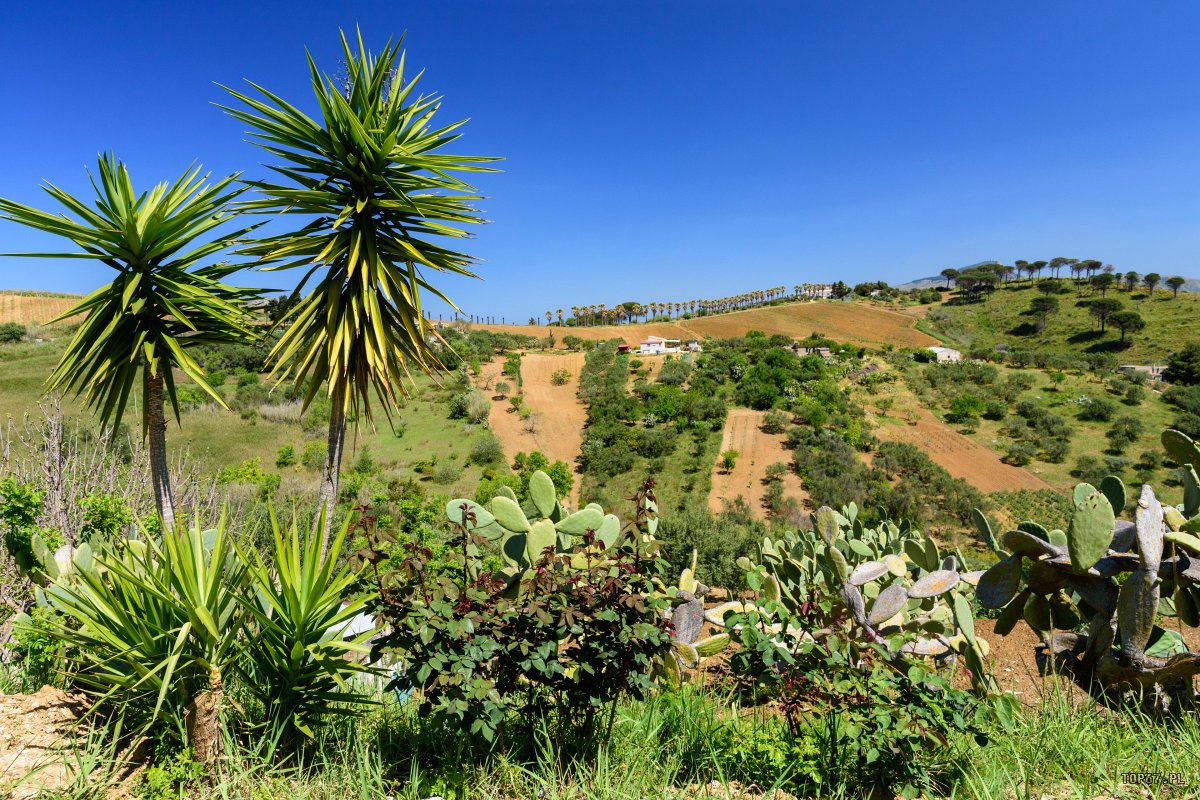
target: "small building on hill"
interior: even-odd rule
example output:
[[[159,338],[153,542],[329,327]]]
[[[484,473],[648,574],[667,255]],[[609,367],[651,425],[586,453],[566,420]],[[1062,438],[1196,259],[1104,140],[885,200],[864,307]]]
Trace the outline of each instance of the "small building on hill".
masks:
[[[1119,365],[1117,371],[1127,374],[1141,374],[1152,380],[1160,381],[1164,380],[1163,375],[1166,365]]]
[[[962,356],[961,352],[955,349],[938,346],[926,348],[929,352],[933,353],[937,362],[942,363],[958,362],[962,361]]]
[[[811,347],[802,345],[794,342],[791,348],[798,358],[802,358],[811,355],[817,356],[828,362],[837,360],[828,347]]]
[[[681,342],[679,339],[668,339],[663,337],[653,336],[648,336],[646,340],[641,341],[639,345],[638,353],[642,355],[655,355],[680,352]]]

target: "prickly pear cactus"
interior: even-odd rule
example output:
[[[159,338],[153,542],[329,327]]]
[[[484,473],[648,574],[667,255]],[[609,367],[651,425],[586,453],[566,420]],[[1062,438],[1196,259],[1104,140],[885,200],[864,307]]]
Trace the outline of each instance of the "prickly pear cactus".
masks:
[[[853,641],[886,643],[896,658],[964,659],[978,691],[992,693],[997,690],[984,662],[988,643],[975,637],[969,597],[981,573],[961,571],[962,556],[942,551],[935,542],[905,522],[884,522],[876,528],[865,528],[853,504],[838,513],[827,507],[817,510],[814,530],[790,532],[778,540],[765,539],[761,546],[758,566],[744,558],[738,565],[759,575],[765,599],[778,599],[795,616],[803,616],[818,598],[832,598],[833,610],[827,623],[801,635],[818,637],[832,633],[846,634]],[[726,609],[713,609],[714,619]]]
[[[529,500],[521,505],[510,488],[502,487],[498,495],[483,506],[466,499],[451,500],[446,507],[447,518],[472,533],[495,542],[507,567],[500,573],[507,578],[507,588],[512,589],[518,586],[545,551],[564,553],[588,536],[605,549],[613,547],[621,534],[621,523],[615,515],[606,513],[599,505],[591,504],[573,513],[564,508],[555,496],[553,482],[543,471],[536,471],[530,479]]]
[[[710,589],[695,578],[697,554],[693,549],[690,566],[682,570],[677,585],[668,589],[672,604],[667,613],[672,629],[671,648],[656,661],[655,670],[667,684],[678,685],[692,676],[705,659],[716,655],[728,648],[732,642],[729,633],[721,632],[705,637],[700,637],[707,622],[704,601]]]
[[[1195,464],[1200,461],[1200,451],[1191,439],[1177,431],[1167,431],[1162,438],[1169,455],[1182,469],[1185,487],[1184,503],[1178,506],[1163,505],[1149,485],[1140,488],[1132,523],[1115,518],[1127,503],[1124,485],[1115,479],[1103,481],[1098,490],[1084,483],[1076,487],[1074,508],[1064,544],[1023,531],[1008,531],[1000,540],[1008,552],[980,578],[977,597],[984,607],[1001,609],[995,633],[1007,635],[1022,618],[1038,633],[1050,654],[1084,686],[1108,695],[1137,689],[1158,708],[1194,702],[1194,676],[1200,672],[1200,654],[1188,652],[1181,636],[1155,624],[1159,616],[1178,616],[1187,626],[1200,624],[1200,539],[1190,531],[1200,529],[1199,509],[1188,507],[1195,489]]]

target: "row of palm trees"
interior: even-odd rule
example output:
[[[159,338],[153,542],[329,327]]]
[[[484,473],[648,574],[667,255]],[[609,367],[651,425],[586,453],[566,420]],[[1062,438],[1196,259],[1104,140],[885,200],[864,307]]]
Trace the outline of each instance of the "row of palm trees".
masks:
[[[401,42],[389,42],[379,54],[368,52],[359,33],[355,42],[341,36],[343,63],[337,77],[320,72],[310,56],[308,65],[317,113],[313,116],[252,82],[248,94],[227,88],[235,104],[223,110],[248,126],[255,143],[272,156],[271,179],[243,180],[236,174],[209,185],[197,169],[142,193],[135,189],[125,165],[110,154],[100,160],[95,199],[80,200],[49,184],[44,188],[61,207],[56,214],[0,199],[0,218],[58,235],[79,248],[71,252],[23,255],[92,259],[113,268],[117,276],[63,315],[87,314],[48,382],[48,390],[63,389],[85,397],[104,425],[117,425],[133,392],[144,395],[142,431],[149,445],[158,511],[165,526],[175,525],[176,509],[165,460],[166,404],[179,416],[173,373],[179,369],[222,406],[224,400],[188,351],[198,344],[248,341],[257,335],[244,304],[254,293],[225,282],[236,269],[304,270],[292,293],[295,304],[273,324],[278,337],[267,359],[268,369],[300,390],[305,408],[323,392],[332,405],[320,494],[324,515],[323,552],[336,497],[348,415],[369,421],[376,397],[390,418],[414,370],[428,372],[440,368],[420,306],[425,292],[446,299],[427,279],[430,271],[471,275],[476,259],[442,244],[468,235],[463,227],[483,221],[473,202],[480,196],[455,173],[492,171],[483,164],[497,159],[446,153],[463,123],[432,124],[441,98],[416,92],[417,78],[404,76]],[[250,215],[271,215],[279,232],[258,237],[256,224],[237,224]]]
[[[671,302],[627,302],[610,307],[605,304],[570,306],[571,318],[575,325],[584,326],[608,325],[644,321],[661,318],[674,319],[686,314],[704,313],[711,314],[746,309],[784,298],[788,295],[786,285],[715,299],[700,299]],[[830,288],[827,284],[795,284],[791,297],[797,299],[829,296]],[[545,311],[546,323],[550,324],[556,320],[560,324],[565,324],[563,308]]]

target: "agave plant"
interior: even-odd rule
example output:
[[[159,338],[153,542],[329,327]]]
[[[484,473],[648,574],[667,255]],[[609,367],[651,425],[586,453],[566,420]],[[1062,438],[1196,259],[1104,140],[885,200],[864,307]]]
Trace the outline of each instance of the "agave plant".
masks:
[[[85,543],[70,553],[47,553],[44,545],[37,549],[50,584],[38,592],[39,603],[55,609],[54,634],[78,657],[70,672],[74,681],[91,692],[100,705],[116,698],[121,714],[139,729],[176,724],[199,760],[210,761],[221,753],[220,713],[234,704],[225,691],[232,681],[263,702],[267,716],[267,749],[313,735],[313,721],[326,714],[351,713],[367,700],[347,682],[355,675],[373,671],[361,663],[369,633],[346,639],[348,624],[364,608],[364,600],[342,601],[357,575],[346,568],[335,569],[350,521],[334,537],[328,558],[321,558],[319,536],[290,525],[284,534],[271,511],[274,546],[270,565],[257,553],[233,544],[223,522],[214,529],[202,529],[198,523],[165,532],[162,538],[119,539],[93,548]]]
[[[270,270],[300,267],[306,270],[292,297],[304,296],[277,324],[285,330],[267,359],[280,378],[305,388],[303,403],[306,408],[325,384],[333,408],[320,496],[331,519],[348,414],[370,416],[373,396],[380,398],[388,415],[413,368],[427,373],[440,367],[428,342],[434,331],[422,318],[423,291],[450,302],[425,279],[428,270],[470,276],[474,258],[439,245],[435,239],[467,237],[462,225],[483,222],[472,202],[480,199],[473,188],[451,173],[491,171],[481,165],[494,158],[447,154],[444,149],[458,138],[462,121],[438,128],[431,125],[441,99],[416,92],[417,78],[406,79],[400,43],[388,43],[377,56],[367,51],[360,34],[355,47],[342,35],[345,77],[322,75],[310,56],[308,64],[319,117],[315,119],[273,93],[251,83],[260,99],[229,89],[242,106],[225,110],[249,126],[258,144],[282,163],[272,168],[283,181],[251,181],[259,196],[242,204],[251,213],[290,215],[301,227],[264,238],[242,250]]]
[[[206,263],[242,240],[250,229],[228,230],[234,215],[229,205],[244,189],[235,186],[236,174],[209,185],[197,167],[189,170],[171,184],[161,183],[146,193],[135,190],[125,165],[109,154],[99,159],[98,176],[91,179],[98,197],[90,204],[49,183],[43,188],[73,216],[51,214],[10,200],[0,199],[0,217],[69,240],[81,249],[77,252],[8,254],[25,257],[94,259],[116,270],[116,278],[69,309],[59,319],[86,314],[48,382],[48,390],[65,389],[84,396],[104,424],[117,425],[135,388],[142,392],[142,431],[148,442],[151,471],[158,511],[167,529],[174,528],[175,508],[166,461],[164,402],[170,402],[177,418],[179,413],[173,371],[179,369],[223,407],[225,401],[209,383],[202,368],[187,352],[193,346],[249,339],[246,314],[237,303],[254,293],[222,282],[235,268],[222,263]]]
[[[345,600],[358,576],[347,566],[337,567],[349,529],[349,517],[329,544],[328,557],[322,558],[319,536],[299,529],[294,518],[284,532],[271,508],[270,517],[275,547],[270,565],[258,552],[239,549],[240,558],[247,566],[248,590],[238,596],[249,617],[249,625],[254,642],[239,665],[249,691],[261,700],[267,713],[268,743],[292,743],[296,733],[315,740],[315,722],[328,714],[355,714],[368,699],[348,681],[355,676],[372,674],[374,670],[365,663],[371,650],[367,642],[374,629],[348,639],[345,635],[352,621],[366,610],[366,596]]]
[[[220,754],[221,740],[216,716],[224,694],[224,681],[233,674],[241,652],[246,611],[238,599],[247,574],[222,526],[208,531],[195,524],[165,532],[160,544],[152,539],[120,540],[95,554],[85,545],[75,551],[70,570],[50,568],[57,575],[47,588],[38,591],[40,601],[58,611],[55,634],[66,647],[80,655],[71,677],[102,701],[119,698],[121,713],[145,728],[158,724],[186,724],[186,735],[198,759],[209,760]]]

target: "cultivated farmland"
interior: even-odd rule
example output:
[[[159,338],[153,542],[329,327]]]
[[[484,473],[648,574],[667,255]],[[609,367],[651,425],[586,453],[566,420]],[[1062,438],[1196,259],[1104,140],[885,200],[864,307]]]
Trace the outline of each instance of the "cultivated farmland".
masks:
[[[740,336],[751,330],[803,339],[815,331],[836,341],[877,347],[889,343],[899,347],[924,347],[938,344],[937,340],[915,328],[915,319],[911,316],[869,304],[815,301],[803,303],[790,303],[689,319],[615,326],[578,327],[511,325],[474,325],[479,329],[543,337],[553,334],[556,347],[563,347],[563,337],[571,335],[590,340],[620,339],[633,347],[649,335],[683,340]]]
[[[0,324],[14,322],[24,325],[37,324],[44,324],[57,317],[83,298],[79,295],[17,291],[0,291]]]

